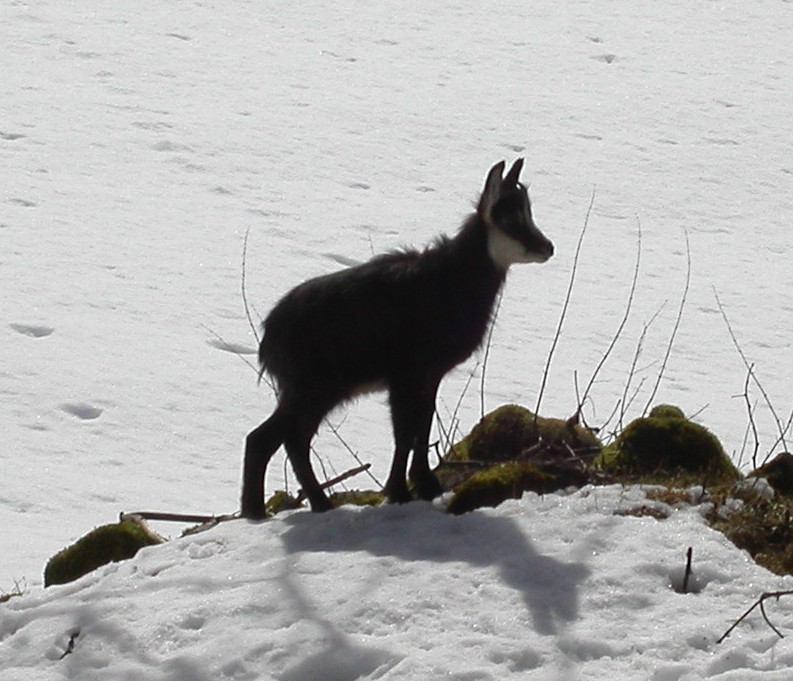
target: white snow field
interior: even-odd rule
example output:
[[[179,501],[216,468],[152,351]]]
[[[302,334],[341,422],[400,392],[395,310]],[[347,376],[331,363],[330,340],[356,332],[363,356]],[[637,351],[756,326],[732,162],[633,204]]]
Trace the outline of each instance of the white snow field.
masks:
[[[627,423],[651,401],[676,403],[714,431],[743,467],[751,465],[744,367],[715,301],[716,288],[737,337],[783,425],[790,415],[790,224],[793,213],[793,88],[793,3],[777,0],[472,3],[442,0],[431,4],[133,0],[122,3],[7,0],[0,4],[0,338],[0,527],[0,592],[21,584],[29,593],[0,607],[0,678],[329,679],[388,678],[699,679],[789,678],[790,646],[755,619],[718,647],[715,638],[760,592],[791,584],[756,567],[686,510],[663,522],[613,517],[613,505],[638,492],[603,490],[510,503],[502,509],[451,519],[429,504],[312,516],[301,512],[260,524],[238,522],[159,548],[67,587],[40,590],[43,563],[57,550],[123,511],[230,512],[237,508],[243,437],[273,409],[273,395],[240,356],[254,362],[256,341],[244,311],[241,289],[246,232],[245,288],[256,319],[297,282],[405,244],[421,245],[461,224],[494,161],[524,156],[536,221],[557,247],[548,264],[515,267],[506,286],[481,387],[482,353],[447,378],[438,414],[464,434],[486,410],[511,401],[534,408],[590,199],[595,195],[569,310],[541,404],[544,416],[568,416],[618,327],[628,296],[641,224],[641,269],[630,318],[584,409],[589,423],[603,425],[615,409]],[[391,434],[383,398],[374,395],[335,413],[330,420],[381,481],[390,463]],[[691,545],[705,585],[697,595],[678,595],[667,584]],[[329,476],[356,463],[327,428],[316,440],[317,457]],[[778,425],[756,386],[750,386],[762,455],[777,447]],[[688,234],[692,277],[680,325],[660,388],[652,394],[685,289]],[[268,472],[268,492],[285,485],[281,456]],[[642,346],[628,395],[640,390],[629,406],[622,399],[634,354]],[[772,607],[779,627],[793,626],[785,599]],[[79,629],[73,652],[58,661],[71,633]]]
[[[792,588],[791,579],[774,577],[736,550],[722,535],[705,527],[696,509],[680,510],[665,520],[614,515],[647,503],[641,490],[615,487],[584,489],[571,495],[526,496],[523,500],[457,517],[425,502],[365,509],[345,508],[322,515],[299,511],[257,524],[234,520],[207,532],[142,551],[133,560],[103,568],[77,582],[11,599],[0,612],[0,680],[91,679],[341,681],[361,679],[445,679],[483,681],[508,679],[651,681],[789,679],[793,662],[793,637],[779,638],[754,611],[722,644],[717,641],[764,589]],[[766,602],[766,612],[773,625],[788,634],[793,626],[793,605],[789,598]],[[690,593],[679,593],[688,545],[694,548]]]

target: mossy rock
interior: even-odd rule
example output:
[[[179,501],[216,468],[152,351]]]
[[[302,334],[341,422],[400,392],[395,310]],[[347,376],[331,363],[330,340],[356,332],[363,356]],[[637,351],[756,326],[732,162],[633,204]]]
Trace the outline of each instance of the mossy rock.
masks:
[[[674,405],[664,404],[660,404],[652,408],[649,414],[650,417],[655,418],[672,418],[687,419],[682,409]]]
[[[755,477],[762,477],[768,480],[769,483],[776,493],[786,496],[793,496],[793,454],[786,452],[782,452],[766,463],[748,475]]]
[[[546,443],[564,444],[575,450],[586,448],[599,451],[602,445],[599,439],[588,429],[561,419],[537,417],[529,410],[520,405],[504,405],[485,415],[466,437],[454,445],[444,459],[451,461],[475,461],[498,462],[520,460],[524,458],[526,453],[541,440]]]
[[[534,491],[540,493],[547,493],[559,488],[554,481],[554,477],[528,462],[510,462],[487,467],[472,475],[457,488],[447,507],[448,512],[459,515],[483,507],[495,507],[507,499],[520,499],[525,491]]]
[[[98,527],[72,545],[60,551],[48,561],[44,574],[44,587],[56,584],[63,584],[73,581],[103,565],[131,558],[143,547],[159,544],[165,541],[150,530],[143,522],[132,519],[126,519],[118,523]]]
[[[626,426],[613,443],[604,449],[596,462],[605,471],[623,477],[628,481],[663,482],[672,477],[680,484],[691,483],[720,484],[734,481],[740,478],[740,474],[726,454],[719,440],[705,427],[687,419],[679,408],[669,405],[659,405],[652,410],[649,416],[637,418]]]

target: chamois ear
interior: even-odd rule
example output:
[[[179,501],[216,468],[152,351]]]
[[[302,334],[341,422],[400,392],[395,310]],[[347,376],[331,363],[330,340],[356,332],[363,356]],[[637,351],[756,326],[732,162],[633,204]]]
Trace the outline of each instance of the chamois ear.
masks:
[[[482,194],[480,199],[478,208],[480,212],[485,212],[495,201],[499,195],[505,163],[503,160],[492,167],[488,174]]]
[[[519,182],[519,176],[524,163],[524,158],[518,158],[513,165],[504,179],[503,184],[514,188]]]

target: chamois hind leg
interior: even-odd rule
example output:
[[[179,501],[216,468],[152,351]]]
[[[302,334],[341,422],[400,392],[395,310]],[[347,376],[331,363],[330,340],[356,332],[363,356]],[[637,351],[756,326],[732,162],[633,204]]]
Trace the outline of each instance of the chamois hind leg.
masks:
[[[418,413],[416,427],[416,433],[413,451],[413,456],[410,468],[410,479],[419,498],[426,500],[430,500],[440,495],[443,490],[438,480],[429,467],[428,456],[429,438],[435,410],[435,402],[439,383],[435,383],[422,394],[416,405]]]
[[[423,423],[422,405],[423,401],[421,391],[412,386],[396,385],[392,384],[390,390],[390,404],[395,443],[395,451],[391,469],[385,488],[385,492],[389,501],[395,503],[404,503],[413,499],[406,482],[408,459],[411,451],[415,448],[418,434]]]
[[[307,413],[304,404],[302,412],[287,428],[284,442],[291,465],[300,485],[314,512],[323,512],[334,508],[316,477],[310,462],[310,444],[327,410],[318,408],[312,413]]]
[[[415,441],[415,414],[413,410],[411,395],[392,386],[390,393],[390,404],[395,443],[395,451],[390,472],[384,490],[388,500],[393,503],[406,503],[412,498],[407,486],[406,479],[407,466],[409,454]]]
[[[265,517],[264,482],[267,465],[274,454],[283,442],[284,438],[284,432],[285,410],[280,404],[270,418],[248,434],[245,446],[241,506],[241,513],[243,517],[254,519],[260,519]]]

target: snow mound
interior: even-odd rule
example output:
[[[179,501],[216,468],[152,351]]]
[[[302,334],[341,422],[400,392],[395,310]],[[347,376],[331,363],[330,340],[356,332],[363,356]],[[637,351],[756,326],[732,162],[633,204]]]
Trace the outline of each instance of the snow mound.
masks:
[[[793,643],[774,634],[758,614],[746,619],[723,644],[716,641],[763,591],[791,588],[791,579],[770,575],[704,523],[696,507],[677,510],[666,520],[615,513],[638,507],[646,501],[643,489],[612,486],[542,497],[532,494],[494,509],[457,516],[445,514],[439,504],[420,503],[374,508],[343,508],[320,516],[299,510],[264,522],[230,521],[208,531],[142,550],[133,560],[106,567],[71,584],[13,598],[0,608],[0,679],[114,679],[332,681],[448,678],[463,681],[506,679],[592,679],[672,681],[703,679],[789,679]],[[781,631],[793,629],[793,603],[784,599],[767,606],[769,616]],[[693,593],[676,592],[688,547],[693,547]]]

